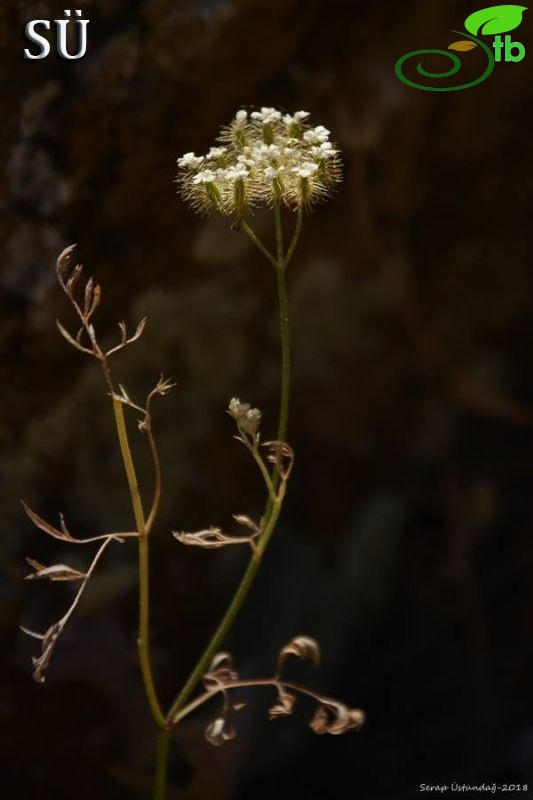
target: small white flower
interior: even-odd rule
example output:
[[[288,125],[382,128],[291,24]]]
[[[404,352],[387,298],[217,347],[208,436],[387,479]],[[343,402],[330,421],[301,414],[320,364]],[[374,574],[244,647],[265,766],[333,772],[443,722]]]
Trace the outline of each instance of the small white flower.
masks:
[[[297,175],[298,177],[307,179],[311,177],[316,173],[318,169],[317,165],[311,162],[305,162],[299,167],[293,168],[293,173]]]
[[[250,409],[250,403],[241,403],[240,398],[232,398],[230,401],[228,410],[231,415],[235,417],[241,416],[245,413]]]
[[[211,147],[206,157],[209,160],[217,159],[223,156],[227,151],[227,147]]]
[[[264,125],[271,124],[281,119],[281,112],[273,108],[269,107],[262,107],[260,112],[252,112],[251,117],[254,120],[260,122]]]
[[[319,159],[331,158],[337,154],[331,142],[327,141],[328,142],[324,142],[319,146],[313,146],[311,150],[312,155],[316,158]]]
[[[177,160],[178,166],[184,168],[196,168],[200,166],[204,159],[204,156],[196,156],[194,152],[188,152],[181,157]]]
[[[192,182],[196,185],[214,182],[216,178],[216,174],[211,170],[207,169],[202,171],[195,175]]]
[[[266,168],[264,171],[264,176],[269,180],[273,180],[279,177],[282,172],[286,169],[282,165],[274,167],[271,166]]]
[[[236,115],[235,119],[237,122],[242,124],[246,122],[248,118],[248,112],[245,110],[239,110]]]
[[[228,412],[236,421],[239,431],[243,434],[247,434],[253,436],[257,434],[261,420],[262,415],[259,409],[255,408],[251,408],[249,403],[242,403],[238,398],[234,398],[229,402]]]
[[[238,166],[228,168],[224,172],[224,177],[229,180],[242,180],[248,177],[250,171],[243,165],[236,165]]]
[[[253,435],[257,434],[261,420],[262,415],[260,410],[256,408],[250,408],[246,413],[244,420],[241,421],[241,427],[244,432]]]
[[[310,113],[305,111],[299,111],[292,115],[286,114],[283,118],[283,122],[288,126],[302,122],[310,116]]]
[[[246,167],[250,170],[256,166],[256,160],[252,158],[248,157],[244,155],[239,155],[237,158],[237,164]]]
[[[318,126],[305,132],[303,137],[305,141],[317,145],[325,142],[329,139],[330,131],[323,126]]]

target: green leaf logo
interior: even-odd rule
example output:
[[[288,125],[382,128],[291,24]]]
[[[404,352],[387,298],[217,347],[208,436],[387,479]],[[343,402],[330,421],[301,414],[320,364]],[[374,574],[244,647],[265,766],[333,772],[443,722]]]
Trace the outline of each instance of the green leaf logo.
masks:
[[[518,27],[522,20],[523,11],[527,10],[527,7],[515,5],[500,5],[482,9],[473,13],[466,19],[465,24],[466,30],[475,36],[479,33],[486,35],[493,35],[508,32]]]

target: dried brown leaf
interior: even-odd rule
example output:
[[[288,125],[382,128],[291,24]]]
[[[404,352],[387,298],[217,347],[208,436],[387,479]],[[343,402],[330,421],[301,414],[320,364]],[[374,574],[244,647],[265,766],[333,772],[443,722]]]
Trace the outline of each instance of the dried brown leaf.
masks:
[[[82,265],[77,265],[72,272],[69,278],[66,283],[66,291],[69,297],[72,297],[73,292],[76,285],[82,273],[83,269]]]
[[[57,259],[56,264],[56,270],[59,278],[62,281],[66,271],[70,266],[73,253],[77,246],[76,244],[73,244],[64,249],[60,254]]]
[[[90,277],[86,285],[84,295],[84,313],[86,318],[89,314],[92,303],[94,281],[92,277]]]
[[[253,537],[232,537],[227,535],[219,528],[211,526],[210,528],[195,532],[179,532],[173,531],[173,535],[180,543],[191,546],[196,546],[208,549],[217,549],[225,546],[250,543]]]
[[[280,670],[286,658],[290,655],[303,659],[312,661],[317,666],[320,660],[320,648],[318,642],[310,637],[304,636],[297,636],[280,650],[278,662],[278,669]]]
[[[76,349],[82,352],[90,355],[94,354],[92,350],[80,344],[77,336],[76,340],[63,326],[57,319],[56,324],[60,333],[66,340],[70,344]],[[79,331],[78,334],[79,337]]]
[[[93,291],[93,295],[91,307],[89,311],[89,318],[94,313],[100,302],[101,298],[101,286],[98,284],[96,284]]]
[[[138,324],[135,333],[128,341],[128,343],[132,343],[139,339],[143,333],[147,323],[147,317],[144,317]]]
[[[245,515],[239,514],[234,514],[233,517],[236,522],[241,525],[249,529],[256,534],[260,534],[261,530],[259,526],[249,517]]]
[[[73,542],[77,541],[71,535],[67,529],[64,520],[63,515],[60,515],[60,520],[61,530],[59,530],[47,522],[38,515],[22,500],[21,503],[25,512],[29,518],[39,529],[55,538],[60,540]]]
[[[310,727],[315,733],[320,735],[325,734],[337,735],[361,728],[365,720],[365,716],[363,711],[359,709],[350,709],[343,704],[337,701],[322,698],[317,710],[310,723]]]
[[[26,576],[24,580],[44,579],[48,579],[52,581],[66,581],[81,580],[85,578],[86,574],[72,568],[63,564],[58,564],[47,567],[30,558],[26,558],[27,563],[36,571]]]
[[[23,632],[32,637],[41,640],[42,653],[40,657],[32,657],[32,663],[34,667],[33,676],[36,682],[41,683],[45,681],[44,673],[49,665],[53,650],[63,627],[62,622],[56,622],[44,634],[40,634],[25,628],[20,628]]]

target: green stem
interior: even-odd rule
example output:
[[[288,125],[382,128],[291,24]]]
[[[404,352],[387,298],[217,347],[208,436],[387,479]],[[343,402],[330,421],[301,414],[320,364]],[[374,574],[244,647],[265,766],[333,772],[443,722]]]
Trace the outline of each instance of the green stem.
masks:
[[[276,504],[267,525],[258,542],[256,550],[249,563],[236,592],[225,614],[208,645],[169,711],[167,717],[168,723],[172,725],[173,721],[187,701],[209,667],[211,662],[231,628],[246,598],[261,564],[263,555],[277,523],[281,509],[281,504]]]
[[[300,207],[297,212],[296,223],[294,233],[286,255],[283,261],[283,266],[285,270],[291,261],[300,238],[303,222],[303,212]]]
[[[189,699],[230,630],[251,588],[262,561],[263,556],[277,523],[281,509],[282,502],[274,503],[269,493],[264,518],[267,522],[240,583],[224,615],[207,646],[182,689],[172,704],[166,718],[170,724]],[[251,228],[244,222],[242,226],[249,237],[263,254],[276,268],[277,280],[281,353],[281,381],[278,435],[279,441],[285,441],[288,427],[290,392],[290,338],[288,304],[285,274],[286,267],[291,259],[300,235],[302,223],[302,212],[298,211],[295,231],[287,254],[283,255],[283,239],[280,209],[276,208],[275,213],[277,256],[276,260],[260,241]],[[276,474],[272,480],[273,485],[277,488],[280,476]]]
[[[283,230],[281,214],[281,208],[278,202],[274,208],[274,213],[276,237],[277,261],[278,265],[283,263],[284,255],[283,234]]]
[[[288,426],[290,394],[290,338],[289,315],[285,271],[285,267],[282,265],[276,268],[279,314],[279,324],[281,348],[281,378],[280,399],[278,433],[278,440],[282,442],[286,441]]]
[[[156,756],[156,762],[154,782],[153,800],[165,800],[167,792],[167,779],[169,755],[170,743],[170,731],[166,730],[160,730],[158,734]]]
[[[140,666],[146,695],[153,716],[157,724],[161,729],[165,729],[166,721],[160,705],[154,683],[149,650],[149,557],[148,538],[141,498],[129,443],[122,402],[113,396],[113,407],[117,432],[123,461],[129,488],[138,535],[139,559],[139,628],[137,641]]]
[[[271,503],[275,503],[277,501],[277,497],[273,481],[267,467],[264,462],[259,452],[257,443],[254,443],[249,449],[254,459],[260,470],[266,485]]]

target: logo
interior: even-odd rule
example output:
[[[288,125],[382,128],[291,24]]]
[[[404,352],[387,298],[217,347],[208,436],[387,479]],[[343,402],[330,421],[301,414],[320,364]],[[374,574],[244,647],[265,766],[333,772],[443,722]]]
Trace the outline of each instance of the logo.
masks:
[[[451,31],[466,38],[449,44],[448,50],[429,49],[415,50],[403,56],[396,62],[395,71],[398,78],[406,84],[419,90],[440,92],[455,91],[472,87],[486,80],[492,72],[496,62],[519,62],[525,57],[525,48],[523,44],[513,40],[509,33],[521,24],[523,12],[528,8],[516,5],[499,5],[479,10],[471,14],[465,21],[465,32]],[[432,72],[425,69],[420,61],[416,68],[417,72],[425,78],[438,80],[450,78],[461,69],[462,63],[458,56],[448,51],[468,52],[478,47],[483,51],[487,61],[485,69],[481,76],[460,85],[442,86],[430,86],[417,82],[413,68],[405,74],[404,67],[409,59],[430,54],[444,56],[452,61],[453,66],[446,72]],[[476,37],[480,34],[486,36],[495,36],[491,46]],[[501,34],[507,34],[502,38]]]
[[[65,19],[53,20],[56,27],[56,37],[57,53],[62,59],[75,60],[82,58],[85,54],[87,49],[87,28],[90,20],[80,18],[82,14],[82,10],[75,10],[73,19],[71,19],[71,10],[64,10]],[[31,50],[27,47],[24,51],[24,59],[39,60],[46,58],[51,53],[51,47],[48,37],[37,31],[38,27],[46,31],[50,31],[52,23],[48,20],[40,19],[29,22],[25,28],[26,38],[32,43],[38,46],[38,50]],[[73,43],[77,44],[77,52],[73,53],[69,52],[68,43]],[[71,25],[73,30],[68,30]]]

